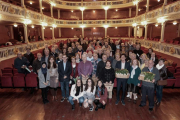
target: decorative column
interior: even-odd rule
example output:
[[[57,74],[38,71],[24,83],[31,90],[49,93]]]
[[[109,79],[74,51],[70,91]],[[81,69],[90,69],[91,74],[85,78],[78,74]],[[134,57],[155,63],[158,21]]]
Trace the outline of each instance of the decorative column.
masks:
[[[52,39],[55,39],[54,34],[54,27],[52,27]]]
[[[134,31],[134,38],[137,38],[137,26],[135,26]]]
[[[83,9],[82,11],[82,25],[83,23]]]
[[[105,39],[107,36],[107,27],[105,27]]]
[[[167,0],[164,0],[164,5],[167,5]]]
[[[52,18],[53,16],[53,5],[50,4],[51,16]]]
[[[61,37],[61,28],[58,28],[59,32],[59,37]]]
[[[42,33],[41,37],[44,41],[45,40],[44,37],[44,30],[42,25],[41,28],[41,35]]]
[[[160,42],[164,42],[164,37],[165,25],[167,23],[164,22],[162,23],[161,24],[161,38]]]
[[[24,2],[24,0],[21,0],[21,7],[25,7]]]
[[[42,0],[39,0],[40,13],[42,14],[43,13],[42,10]]]
[[[177,37],[180,37],[180,24],[178,24]]]
[[[138,4],[137,2],[136,9],[136,16],[138,16]]]
[[[105,22],[107,25],[107,9],[105,9]]]
[[[131,35],[131,27],[128,27],[128,37],[132,36]]]
[[[10,32],[10,38],[13,39],[14,39],[14,37],[13,26],[9,26]]]
[[[84,27],[82,27],[82,36],[84,39]]]
[[[58,9],[58,19],[60,19],[60,9]]]
[[[150,11],[149,10],[149,0],[147,0],[147,3],[146,12]]]
[[[147,35],[148,25],[143,26],[145,27],[145,34],[144,39],[147,40]]]
[[[131,12],[132,8],[129,8],[129,17],[131,17]]]
[[[150,31],[150,40],[152,37],[152,30],[153,28],[151,24]]]
[[[23,24],[24,30],[24,37],[25,43],[29,43],[27,35],[27,24]]]

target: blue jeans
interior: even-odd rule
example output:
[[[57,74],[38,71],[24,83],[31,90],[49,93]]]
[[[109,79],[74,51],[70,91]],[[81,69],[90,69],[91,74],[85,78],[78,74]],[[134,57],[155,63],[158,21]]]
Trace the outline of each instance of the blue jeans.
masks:
[[[162,93],[163,95],[162,91],[163,93],[163,86],[159,86],[159,84],[156,88],[156,94],[158,102],[161,102],[162,98]]]
[[[72,106],[74,104],[73,99],[73,97],[71,96],[69,96],[69,101]],[[79,99],[78,97],[79,103],[83,103],[84,101],[84,97],[80,97]]]
[[[65,97],[68,98],[69,96],[69,81],[62,81],[64,82],[60,82],[62,94],[62,97],[65,98]],[[65,94],[65,89],[66,91],[66,97]]]

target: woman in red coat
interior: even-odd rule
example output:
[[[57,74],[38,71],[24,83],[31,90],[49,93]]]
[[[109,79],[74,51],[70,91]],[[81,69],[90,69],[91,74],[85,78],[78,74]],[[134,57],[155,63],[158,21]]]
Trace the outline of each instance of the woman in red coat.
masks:
[[[107,92],[107,88],[104,86],[103,81],[99,80],[98,80],[96,88],[96,97],[94,101],[94,102],[96,106],[95,111],[98,111],[99,108],[105,109],[105,108],[107,101],[107,95],[108,97]]]
[[[72,84],[75,84],[74,80],[78,75],[78,63],[76,63],[76,59],[73,55],[73,57],[71,57],[71,60],[72,64],[71,62],[72,68],[72,72],[70,76],[71,81],[72,79]]]

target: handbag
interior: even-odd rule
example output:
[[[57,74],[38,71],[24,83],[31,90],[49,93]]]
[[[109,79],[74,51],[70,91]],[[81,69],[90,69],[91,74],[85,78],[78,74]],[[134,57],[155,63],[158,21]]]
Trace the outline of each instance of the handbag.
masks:
[[[158,83],[158,85],[164,86],[167,85],[167,80],[159,80]]]

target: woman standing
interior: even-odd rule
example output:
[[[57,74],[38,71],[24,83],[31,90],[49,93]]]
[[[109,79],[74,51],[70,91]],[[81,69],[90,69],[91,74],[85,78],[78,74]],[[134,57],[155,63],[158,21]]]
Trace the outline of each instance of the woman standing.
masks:
[[[95,100],[95,96],[96,86],[95,88],[94,83],[92,79],[90,78],[88,78],[86,82],[85,88],[83,96],[85,100],[84,99],[84,103],[83,103],[85,108],[90,107],[89,110],[89,111],[93,111],[94,107],[93,104],[94,98]]]
[[[113,90],[115,75],[115,71],[114,70],[111,66],[111,62],[108,60],[106,63],[106,65],[102,70],[100,73],[99,79],[102,80],[105,85],[106,86],[110,86]],[[109,102],[111,102],[112,96],[112,90],[109,90],[108,92],[109,96],[108,94]]]
[[[84,91],[84,87],[81,80],[79,78],[76,82],[76,84],[72,85],[70,94],[69,99],[69,101],[72,106],[72,110],[76,109],[75,108],[74,102],[72,101],[77,100],[77,104],[78,102],[80,107],[81,107],[83,102],[84,102],[83,91]]]
[[[144,65],[145,61],[145,60],[149,59],[145,53],[143,53],[140,57],[140,61],[139,59],[140,65],[140,69],[142,65],[142,68],[145,64]]]
[[[72,57],[71,58],[72,72],[70,76],[71,81],[72,79],[72,84],[75,84],[74,80],[78,75],[78,63],[76,63],[76,60],[74,56]]]
[[[160,82],[162,80],[166,80],[168,78],[167,73],[167,69],[165,65],[164,64],[165,59],[164,61],[164,59],[160,59],[158,65],[157,63],[156,67],[159,71],[160,77]],[[159,105],[162,99],[163,86],[161,85],[157,85],[156,90],[157,100],[154,102],[158,105]]]
[[[42,62],[42,64],[41,68],[38,72],[39,84],[39,88],[41,88],[42,92],[43,103],[45,104],[49,102],[47,99],[47,88],[50,84],[49,80],[50,81],[49,69],[48,71],[47,67],[46,62]]]
[[[134,102],[136,105],[136,99],[138,90],[137,92],[137,88],[140,84],[140,82],[138,78],[141,72],[140,68],[138,66],[138,61],[139,60],[135,59],[133,61],[132,59],[132,64],[131,68],[130,77],[127,82],[128,84],[128,93],[130,96],[129,97],[129,101],[133,100],[132,99],[132,93],[134,97]]]
[[[58,70],[57,65],[55,61],[55,59],[52,55],[49,59],[48,68],[50,75],[50,81],[51,93],[53,97],[52,98],[53,102],[54,100],[57,101],[57,88],[59,84],[58,79]]]
[[[96,106],[95,111],[98,111],[99,108],[105,109],[105,108],[107,101],[107,88],[106,88],[101,80],[98,80],[96,88],[96,97],[94,101],[94,102]]]

